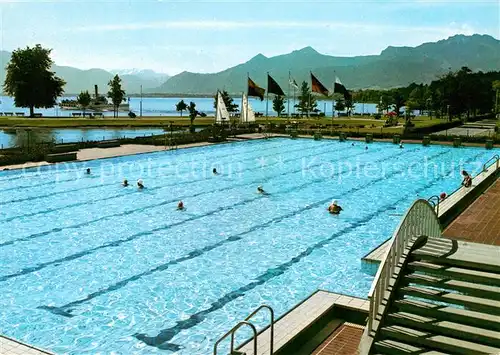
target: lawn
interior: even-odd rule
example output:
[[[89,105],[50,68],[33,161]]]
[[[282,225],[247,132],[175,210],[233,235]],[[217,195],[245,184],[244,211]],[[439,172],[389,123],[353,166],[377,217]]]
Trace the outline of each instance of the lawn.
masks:
[[[0,117],[0,128],[59,128],[92,127],[122,127],[126,128],[137,127],[163,127],[168,128],[170,124],[177,126],[189,126],[189,118],[185,117],[171,116],[173,117],[155,117],[129,118],[125,117],[115,118],[94,119],[84,118],[60,118],[52,117],[36,118]],[[325,118],[287,119],[273,117],[257,119],[257,123],[292,124],[296,122],[302,128],[310,126],[313,130],[320,126],[324,129],[331,129],[332,122],[336,131],[368,133],[401,133],[403,129],[402,125],[405,119],[400,119],[400,125],[393,127],[383,127],[385,120],[381,119],[339,118]],[[431,126],[440,123],[446,122],[446,120],[426,117],[417,117],[413,121],[417,127]],[[198,126],[208,126],[214,123],[214,118],[198,118],[193,122]]]

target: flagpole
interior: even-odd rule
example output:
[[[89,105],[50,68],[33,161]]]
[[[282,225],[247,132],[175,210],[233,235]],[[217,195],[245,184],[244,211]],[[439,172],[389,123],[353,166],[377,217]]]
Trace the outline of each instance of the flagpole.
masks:
[[[334,79],[332,91],[332,114],[331,131],[331,135],[333,135],[333,128],[334,112],[334,101],[335,85],[335,80],[337,79]]]
[[[287,102],[287,107],[288,105],[287,112],[287,117],[290,118],[290,88],[291,74],[289,70],[289,78],[288,85]]]
[[[249,76],[249,72],[247,72],[247,104],[245,108],[245,114],[247,118],[248,116],[248,99],[249,101],[248,94],[248,86]]]
[[[268,76],[267,80],[267,84],[266,101],[266,120],[268,116],[268,109],[269,93],[269,72],[267,72],[267,76]]]

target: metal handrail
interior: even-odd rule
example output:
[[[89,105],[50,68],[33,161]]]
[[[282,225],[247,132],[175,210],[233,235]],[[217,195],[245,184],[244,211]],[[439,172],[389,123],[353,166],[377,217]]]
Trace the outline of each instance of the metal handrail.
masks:
[[[430,237],[441,237],[441,226],[436,211],[428,201],[423,199],[419,199],[414,202],[407,212],[394,233],[389,246],[381,262],[371,288],[368,295],[370,305],[368,321],[368,331],[373,332],[373,321],[379,313],[379,309],[382,305],[386,291],[388,290],[390,281],[400,260],[404,253],[412,237],[418,237],[424,235]]]
[[[217,355],[217,348],[220,343],[227,337],[231,334],[231,348],[230,353],[231,355],[234,351],[234,333],[240,328],[244,325],[245,325],[249,326],[252,330],[254,336],[253,337],[253,347],[254,349],[253,354],[256,355],[257,353],[257,331],[255,326],[250,322],[246,321],[241,321],[243,322],[240,322],[230,330],[226,333],[214,344],[214,348],[213,355]]]
[[[270,314],[270,321],[271,319],[270,326],[270,355],[274,355],[274,312],[272,308],[268,305],[264,304],[260,306],[255,310],[248,316],[245,319],[245,321],[248,321],[262,309],[268,309]]]
[[[436,213],[439,217],[439,208],[441,200],[441,198],[439,196],[435,195],[433,195],[426,200],[433,205],[436,210]],[[434,201],[435,200],[437,201]]]
[[[497,154],[496,154],[486,162],[484,163],[483,168],[483,172],[485,172],[487,171],[489,167],[488,168],[487,164],[492,161],[496,161],[496,169],[494,170],[498,170],[500,166],[500,156]]]

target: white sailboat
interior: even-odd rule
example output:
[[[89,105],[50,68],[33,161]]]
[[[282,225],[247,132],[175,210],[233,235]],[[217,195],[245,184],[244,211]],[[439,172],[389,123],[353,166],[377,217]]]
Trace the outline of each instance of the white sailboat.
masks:
[[[228,112],[221,95],[219,91],[217,94],[217,101],[216,116],[215,123],[219,124],[223,124],[224,121],[229,122],[230,120],[229,112]]]
[[[241,114],[241,122],[244,123],[249,123],[254,122],[256,121],[255,117],[255,113],[249,103],[247,95],[244,92],[242,97]]]

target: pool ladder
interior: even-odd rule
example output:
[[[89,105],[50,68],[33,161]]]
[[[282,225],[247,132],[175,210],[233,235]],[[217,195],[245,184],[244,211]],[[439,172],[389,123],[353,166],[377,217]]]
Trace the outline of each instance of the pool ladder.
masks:
[[[225,339],[229,336],[231,336],[230,343],[230,355],[252,355],[250,354],[243,353],[234,349],[235,343],[234,334],[242,327],[246,325],[252,330],[253,336],[250,340],[253,344],[253,355],[257,355],[257,339],[259,334],[260,334],[254,324],[250,322],[250,319],[256,315],[261,309],[267,309],[270,314],[270,349],[269,354],[272,355],[274,352],[274,324],[275,322],[273,309],[269,306],[264,304],[259,307],[255,310],[242,321],[237,324],[220,338],[215,342],[213,350],[213,355],[217,355],[217,349],[219,344]],[[261,332],[267,329],[266,326]]]

